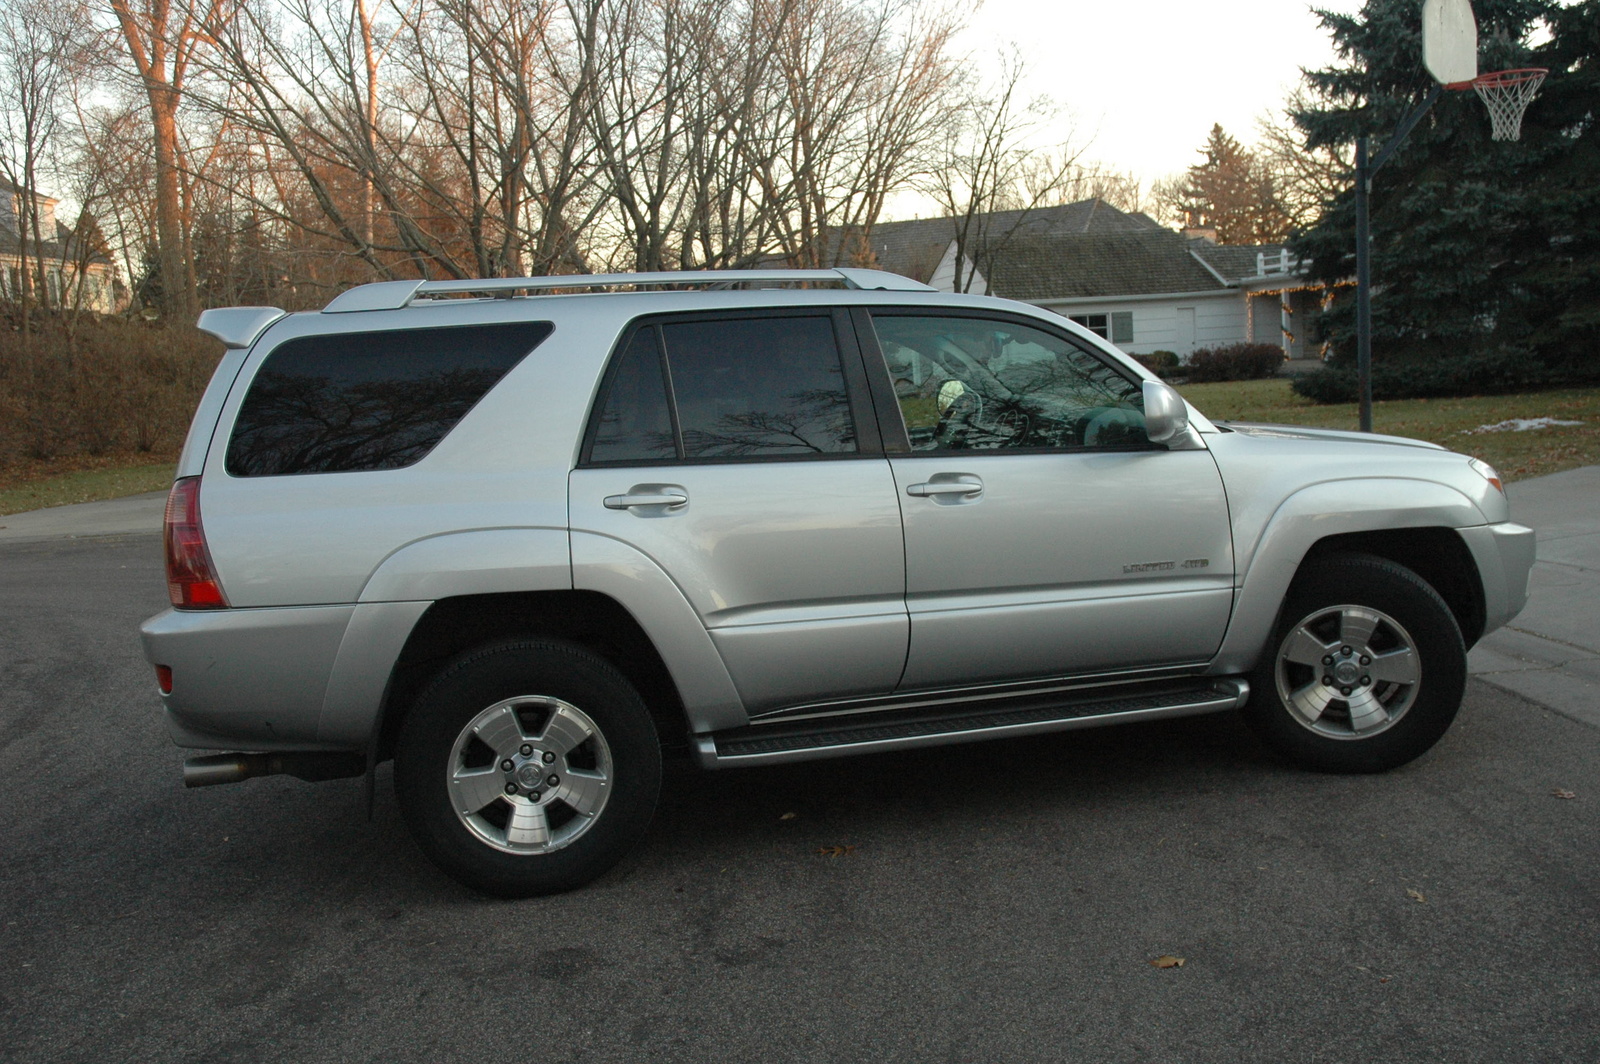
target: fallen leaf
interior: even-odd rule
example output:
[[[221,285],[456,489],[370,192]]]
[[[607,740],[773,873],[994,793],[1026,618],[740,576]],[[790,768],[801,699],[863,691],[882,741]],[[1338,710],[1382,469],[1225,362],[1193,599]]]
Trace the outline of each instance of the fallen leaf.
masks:
[[[1423,893],[1417,890],[1408,888],[1407,891],[1407,895],[1413,900],[1419,903],[1425,903],[1426,899]]]
[[[1386,983],[1390,981],[1390,977],[1380,977],[1380,983]]]
[[[1159,969],[1164,969],[1181,967],[1186,963],[1185,958],[1169,955],[1164,955],[1148,962],[1151,965]]]
[[[820,847],[816,852],[820,855],[831,857],[837,857],[847,855],[853,853],[856,849],[856,845],[834,845]]]
[[[1566,789],[1558,788],[1552,791],[1552,795],[1559,799],[1573,799],[1576,797],[1575,792]]]
[[[787,812],[778,817],[782,821],[792,820],[796,818],[797,814],[793,812]]]

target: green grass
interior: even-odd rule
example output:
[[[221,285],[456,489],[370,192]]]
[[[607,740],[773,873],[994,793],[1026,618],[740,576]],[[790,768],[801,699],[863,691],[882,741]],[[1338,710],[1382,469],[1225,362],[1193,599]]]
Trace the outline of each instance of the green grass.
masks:
[[[167,489],[171,484],[174,473],[174,462],[148,463],[148,456],[143,456],[146,460],[139,464],[125,464],[37,477],[31,479],[9,478],[0,482],[0,515],[4,515],[57,506],[116,498]]]
[[[1399,400],[1373,403],[1373,427],[1376,432],[1425,440],[1481,458],[1495,466],[1506,480],[1538,476],[1600,462],[1600,387],[1447,399]],[[1360,426],[1356,404],[1317,405],[1291,393],[1288,379],[1279,379],[1179,386],[1179,391],[1212,420],[1255,421],[1354,430]],[[1512,432],[1467,434],[1466,430],[1515,418],[1528,419],[1541,417],[1579,421],[1585,424]]]

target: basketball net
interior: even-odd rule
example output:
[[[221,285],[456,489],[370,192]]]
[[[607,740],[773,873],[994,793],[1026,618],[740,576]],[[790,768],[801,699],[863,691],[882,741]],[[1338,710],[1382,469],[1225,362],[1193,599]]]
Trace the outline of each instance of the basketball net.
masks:
[[[1528,68],[1501,71],[1480,76],[1469,83],[1483,101],[1490,114],[1492,139],[1499,141],[1519,140],[1523,115],[1535,97],[1548,71],[1540,68]]]

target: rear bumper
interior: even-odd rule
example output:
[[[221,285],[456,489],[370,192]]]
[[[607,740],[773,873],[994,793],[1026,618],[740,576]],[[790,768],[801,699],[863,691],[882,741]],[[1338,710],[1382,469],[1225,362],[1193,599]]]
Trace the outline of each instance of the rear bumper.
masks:
[[[1486,634],[1506,624],[1520,612],[1527,601],[1529,576],[1535,559],[1536,539],[1533,529],[1511,522],[1499,523],[1456,529],[1473,555],[1483,588],[1485,621],[1482,635]]]
[[[319,742],[319,727],[331,676],[355,605],[292,608],[197,611],[166,610],[140,626],[146,659],[172,668],[172,692],[163,696],[171,738],[179,747],[268,751],[352,748],[348,742]]]

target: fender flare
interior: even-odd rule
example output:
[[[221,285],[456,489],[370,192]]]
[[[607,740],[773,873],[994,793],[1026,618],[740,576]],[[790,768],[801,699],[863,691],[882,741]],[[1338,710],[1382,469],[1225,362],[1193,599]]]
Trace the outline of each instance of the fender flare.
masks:
[[[565,530],[545,528],[462,530],[413,541],[392,552],[368,577],[339,646],[324,697],[317,735],[319,741],[365,749],[374,735],[393,668],[418,621],[435,601],[464,595],[524,591],[567,590],[571,587],[570,554]]]
[[[748,715],[730,675],[703,622],[679,587],[655,561],[635,548],[613,537],[575,530],[571,533],[572,587],[608,595],[633,616],[659,653],[680,694],[691,733],[698,733],[748,725]]]
[[[1322,539],[1346,533],[1432,527],[1457,529],[1487,524],[1487,518],[1472,500],[1457,489],[1430,480],[1368,477],[1323,482],[1302,489],[1285,498],[1269,518],[1249,555],[1249,566],[1237,576],[1234,611],[1210,674],[1239,674],[1253,668],[1271,633],[1288,590],[1308,552]],[[1236,543],[1236,556],[1245,554]]]

